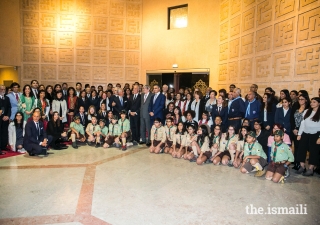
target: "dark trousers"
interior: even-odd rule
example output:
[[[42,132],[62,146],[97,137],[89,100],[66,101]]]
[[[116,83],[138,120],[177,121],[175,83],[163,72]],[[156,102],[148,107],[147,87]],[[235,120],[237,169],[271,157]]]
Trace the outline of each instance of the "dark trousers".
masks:
[[[56,145],[60,143],[59,139],[61,138],[61,134],[60,136],[56,136],[48,135],[48,140],[51,139],[51,141],[50,146],[52,147],[56,147],[58,146]]]
[[[47,139],[48,139],[47,144],[47,145],[48,146],[44,147],[38,144],[33,143],[28,145],[31,146],[27,149],[26,149],[29,154],[31,153],[32,154],[40,155],[47,154],[47,147],[51,144],[52,140],[52,136],[49,135]]]
[[[8,132],[9,120],[5,121],[3,121],[3,116],[1,116],[0,119],[0,151],[3,150],[5,150],[7,146],[8,142]]]
[[[316,144],[317,139],[319,138],[319,134],[318,133],[314,134],[311,134],[303,133],[300,140],[298,152],[298,160],[296,161],[304,163],[306,159],[307,150],[309,153],[309,164],[317,166],[318,164],[319,166],[319,159],[320,145]]]
[[[132,135],[132,141],[140,142],[138,141],[140,141],[140,116],[137,115],[133,116],[130,115],[129,118],[130,116],[130,123]]]
[[[241,127],[241,119],[236,119],[238,120],[228,120],[228,126],[233,126],[235,129],[235,133],[238,134]]]
[[[300,141],[297,140],[297,136],[293,134],[291,135],[291,139],[294,144],[294,161],[297,162],[298,162],[298,153]]]
[[[150,129],[151,131],[150,122],[150,117],[145,118],[141,117],[140,120],[140,134],[142,141],[142,142],[150,142]],[[148,134],[148,141],[147,141],[146,134],[147,132]]]

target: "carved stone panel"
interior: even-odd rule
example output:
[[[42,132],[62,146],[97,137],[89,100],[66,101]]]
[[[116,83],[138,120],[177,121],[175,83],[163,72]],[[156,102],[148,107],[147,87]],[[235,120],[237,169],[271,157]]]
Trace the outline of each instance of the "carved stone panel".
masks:
[[[229,35],[228,28],[228,22],[225,23],[221,25],[220,26],[220,41],[222,41],[228,39],[228,33]]]
[[[250,59],[245,59],[240,61],[240,79],[251,79],[252,77],[253,63],[252,58],[248,58]]]
[[[228,52],[229,54],[228,49],[228,43],[224,43],[226,44],[221,44],[220,46],[220,50],[219,59],[220,61],[227,60],[228,58]]]
[[[55,48],[41,48],[41,62],[44,63],[56,63],[57,61],[57,52]]]
[[[140,53],[138,52],[126,52],[125,55],[125,64],[131,66],[139,66],[140,64]]]
[[[48,65],[42,64],[41,67],[41,79],[44,80],[56,80],[56,76],[57,72],[56,69],[56,65]]]
[[[95,49],[94,51],[93,49],[93,63],[96,64],[103,64],[107,65],[108,59],[107,61],[108,57],[108,51],[106,50]]]
[[[228,18],[229,14],[229,1],[227,1],[223,2],[220,6],[220,22],[221,22]]]
[[[320,7],[317,8],[312,10],[305,13],[299,15],[298,24],[298,30],[297,39],[298,43],[314,42],[319,43],[320,41]]]
[[[137,20],[128,19],[126,22],[126,27],[127,25],[126,31],[127,33],[134,34],[139,34],[140,32],[140,22],[141,21]]]
[[[230,40],[229,53],[229,57],[230,59],[234,58],[239,57],[240,38],[236,38],[238,39],[235,39],[231,41]]]
[[[274,77],[280,77],[283,79],[292,77],[294,68],[294,54],[292,50],[288,50],[290,51],[285,51],[273,54],[273,63]]]
[[[76,52],[76,62],[78,63],[82,63],[89,64],[90,62],[90,52],[92,51],[85,49],[77,49]]]
[[[73,79],[74,75],[74,67],[72,66],[64,65],[60,65],[58,71],[58,79],[61,80],[67,80],[69,81]]]
[[[86,81],[90,80],[91,74],[91,67],[89,66],[78,66],[80,65],[76,66],[75,80],[76,79],[78,81]]]
[[[93,79],[96,80],[105,80],[107,76],[108,68],[104,66],[99,66],[101,67],[93,67]]]
[[[39,4],[39,0],[21,0],[21,6],[23,10],[38,10]]]
[[[295,27],[296,27],[295,18],[291,18],[289,19],[275,24],[274,37],[274,47],[276,48],[280,47],[284,47],[291,46],[293,43],[294,45]]]
[[[234,82],[234,81],[238,79],[239,69],[239,65],[238,61],[235,61],[228,63],[228,70],[229,80]]]
[[[311,74],[309,75],[319,76],[320,72],[320,44],[316,44],[318,45],[313,45],[300,48],[296,49],[296,65],[295,74],[298,75],[306,75]]]
[[[110,32],[124,33],[125,29],[125,20],[122,18],[110,18],[110,24],[109,28]]]
[[[59,50],[59,63],[73,63],[74,54],[74,50],[72,48],[68,48],[64,49],[62,48],[60,49]]]
[[[27,11],[25,12],[21,12],[23,13],[22,16],[23,20],[22,23],[24,27],[28,27],[37,28],[39,25],[39,13],[37,12],[31,12]]]
[[[253,53],[254,45],[254,33],[250,33],[250,34],[243,36],[241,40],[241,55],[243,56],[248,55]]]
[[[37,47],[26,46],[24,47],[23,48],[23,61],[26,62],[39,62],[39,48]]]
[[[110,51],[109,54],[109,65],[112,66],[123,66],[124,64],[124,52],[120,51]]]
[[[219,81],[225,81],[227,80],[228,70],[228,64],[220,64],[219,67]]]
[[[122,2],[114,0],[110,0],[110,16],[117,16],[124,17],[125,15],[125,2]]]
[[[41,33],[41,44],[44,45],[55,46],[56,42],[56,31],[44,30],[42,30]]]
[[[269,55],[265,55],[257,57],[256,58],[256,65],[255,63],[256,70],[255,74],[257,79],[262,78],[268,78],[272,72],[272,67],[271,54],[267,54]]]
[[[91,33],[76,33],[76,46],[79,47],[91,47]]]
[[[249,30],[253,28],[254,28],[255,24],[255,8],[252,8],[242,14],[242,30],[245,31]]]
[[[264,51],[266,50],[270,50],[271,46],[272,36],[272,26],[270,26],[263,29],[257,31],[256,34],[256,52]]]
[[[259,4],[258,3],[257,10],[257,25],[259,25],[263,24],[267,22],[270,22],[272,18],[272,4],[273,0],[267,0],[263,2]]]
[[[24,29],[23,32],[23,44],[28,45],[37,45],[39,42],[39,30],[31,29]]]
[[[59,46],[62,47],[72,47],[73,45],[73,37],[74,33],[72,32],[59,32]]]
[[[280,17],[289,13],[293,12],[295,8],[295,1],[293,0],[276,0],[275,3],[275,14],[276,18]]]
[[[236,35],[240,34],[240,27],[241,17],[240,15],[230,20],[230,37],[236,36]]]
[[[109,48],[112,49],[123,49],[124,47],[124,35],[120,35],[113,34],[109,35]]]
[[[93,27],[95,31],[104,32],[106,32],[108,27],[108,18],[106,17],[94,17],[93,22],[94,20],[94,25]]]
[[[127,17],[129,17],[140,18],[142,10],[142,8],[141,4],[137,4],[131,3],[128,2],[127,5],[127,10],[126,8]]]
[[[39,78],[39,65],[29,64],[24,64],[23,66],[23,70],[22,77],[24,80],[28,80],[28,84],[31,82],[29,81],[35,79],[38,80]]]
[[[39,0],[39,4],[41,12],[42,11],[48,11],[52,12],[57,10],[58,8],[58,2],[55,0]]]
[[[94,15],[98,14],[109,15],[108,9],[109,4],[109,0],[93,0],[93,11]]]
[[[126,67],[125,70],[125,80],[128,81],[134,82],[135,81],[139,80],[139,68],[137,67]]]
[[[127,50],[140,50],[140,36],[132,36],[126,35],[126,39],[125,42],[126,40],[125,46]]]
[[[230,8],[230,12],[232,16],[233,15],[237,13],[238,12],[240,12],[241,8],[241,1],[239,0],[231,0]]]
[[[94,36],[94,47],[107,47],[108,45],[108,39],[107,41],[108,35],[106,34],[101,34],[95,33]]]

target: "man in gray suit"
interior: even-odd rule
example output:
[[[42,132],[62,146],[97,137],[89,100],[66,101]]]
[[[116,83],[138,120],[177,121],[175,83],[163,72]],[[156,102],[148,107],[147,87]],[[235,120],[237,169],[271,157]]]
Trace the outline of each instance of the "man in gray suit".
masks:
[[[149,85],[145,85],[142,90],[141,100],[140,119],[140,133],[141,139],[142,141],[138,144],[143,144],[147,143],[147,145],[150,144],[150,127],[151,129],[150,120],[150,116],[148,111],[148,107],[150,102],[150,100],[153,95],[150,91],[150,87]],[[148,141],[146,138],[146,131],[148,131]]]

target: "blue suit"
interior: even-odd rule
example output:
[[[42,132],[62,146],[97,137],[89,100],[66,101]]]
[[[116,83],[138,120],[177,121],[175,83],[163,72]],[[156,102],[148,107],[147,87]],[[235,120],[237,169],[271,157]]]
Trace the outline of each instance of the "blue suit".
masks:
[[[275,118],[275,123],[278,123],[282,125],[285,129],[285,134],[286,132],[289,136],[291,132],[291,125],[290,121],[291,113],[291,108],[289,108],[285,116],[284,115],[283,107],[276,109]]]
[[[222,120],[221,129],[222,127],[222,132],[225,132],[228,124],[228,107],[222,107],[219,114],[218,110],[218,106],[217,105],[213,105],[211,113],[213,125],[215,122],[215,120],[216,116],[220,116]]]
[[[159,93],[154,103],[154,97],[157,95],[153,95],[150,100],[149,106],[148,107],[148,111],[149,113],[152,112],[154,113],[154,116],[150,116],[150,124],[151,128],[153,124],[155,118],[160,118],[163,122],[164,118],[163,114],[163,110],[165,107],[165,103],[166,97],[161,93]]]
[[[25,127],[25,133],[23,145],[26,150],[27,150],[29,154],[46,154],[46,149],[42,148],[44,147],[40,145],[40,142],[43,142],[45,138],[48,138],[47,145],[49,145],[52,139],[52,137],[47,137],[47,134],[41,121],[38,122],[39,128],[39,132],[37,129],[34,121],[32,120],[28,122],[27,123]]]
[[[14,120],[15,115],[18,111],[19,110],[18,107],[19,109],[18,104],[18,100],[17,102],[16,97],[14,93],[12,92],[8,94],[7,93],[7,97],[10,99],[11,107],[11,111],[10,120]],[[17,93],[19,97],[20,100],[21,93]]]
[[[246,111],[245,114],[245,118],[249,119],[250,123],[250,126],[253,131],[254,127],[254,121],[259,119],[260,115],[261,103],[259,100],[253,100],[250,104],[250,108],[249,105],[249,101],[246,101],[245,104]]]
[[[241,127],[241,119],[244,118],[246,110],[245,104],[241,97],[239,97],[233,100],[232,101],[229,107],[228,116],[229,121],[228,122],[228,126],[234,126],[236,130],[236,133],[239,133],[238,132]]]

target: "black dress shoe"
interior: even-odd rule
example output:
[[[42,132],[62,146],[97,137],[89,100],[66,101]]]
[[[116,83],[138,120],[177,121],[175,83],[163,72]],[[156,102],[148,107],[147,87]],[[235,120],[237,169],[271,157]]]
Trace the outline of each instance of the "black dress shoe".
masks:
[[[292,169],[297,170],[301,169],[300,168],[300,163],[296,163]]]
[[[149,147],[151,146],[151,143],[147,143],[146,146]]]
[[[69,147],[67,146],[60,146],[62,145],[58,146],[62,149],[67,149]]]
[[[146,142],[139,142],[140,145],[146,144]]]
[[[132,145],[137,145],[139,144],[135,141],[131,142],[134,144]]]

